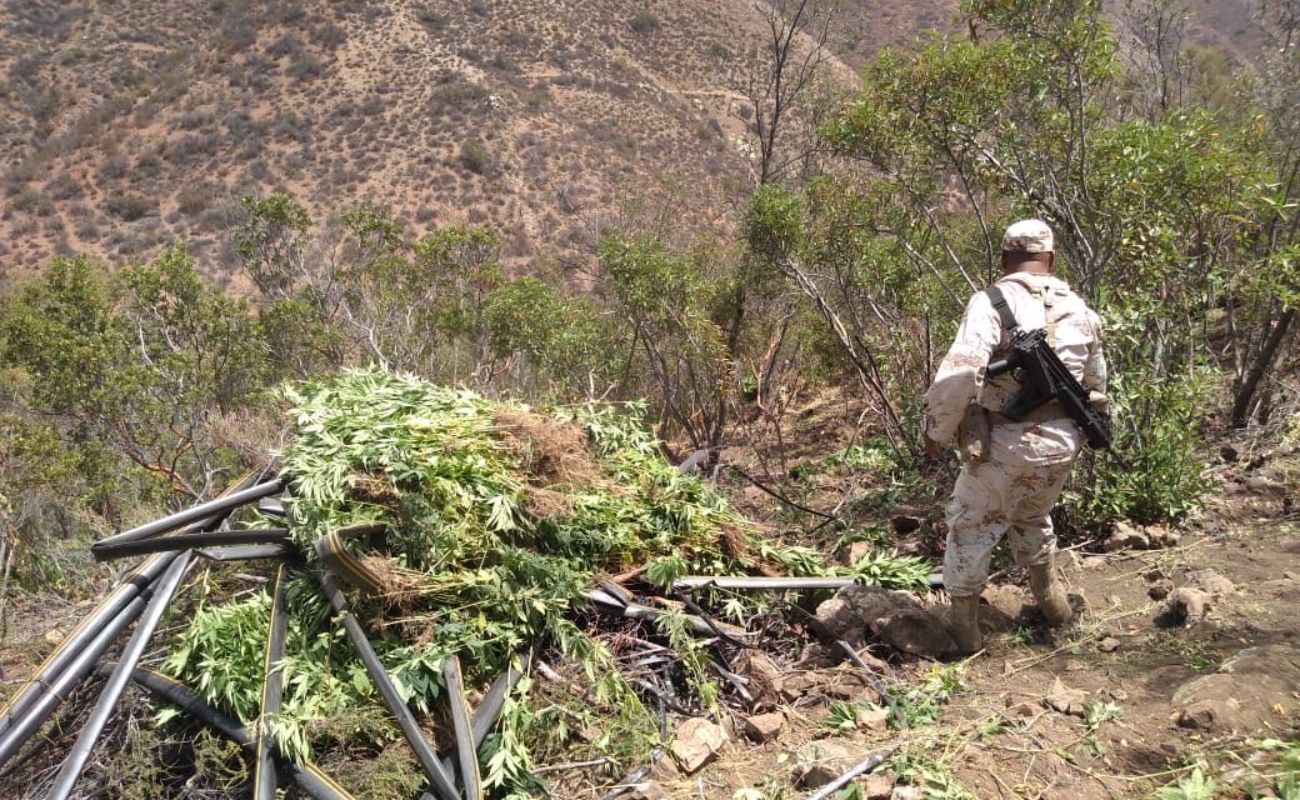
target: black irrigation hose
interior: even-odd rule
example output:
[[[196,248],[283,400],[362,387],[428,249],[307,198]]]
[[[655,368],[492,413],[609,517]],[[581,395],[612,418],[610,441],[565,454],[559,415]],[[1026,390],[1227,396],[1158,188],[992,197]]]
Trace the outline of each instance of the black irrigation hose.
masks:
[[[233,545],[270,545],[287,543],[289,533],[287,528],[221,531],[163,536],[127,542],[111,544],[98,543],[90,548],[96,560],[102,562],[150,553],[186,550],[202,547]]]
[[[192,507],[186,510],[109,537],[91,546],[94,553],[96,547],[116,545],[148,538],[157,534],[168,532],[195,522],[204,521],[210,517],[227,513],[239,507],[283,491],[288,479],[284,474],[268,481],[237,490],[230,494]]]
[[[385,704],[395,717],[422,768],[429,778],[436,793],[444,800],[461,800],[452,780],[440,763],[436,753],[428,742],[413,715],[393,685],[350,607],[333,574],[325,567],[316,572],[318,580],[326,597],[344,625],[345,629],[373,682],[379,690]]]
[[[23,687],[0,712],[0,736],[32,707],[64,670],[82,652],[83,646],[116,617],[163,572],[177,555],[172,553],[152,557],[139,566],[127,580],[120,584],[88,615],[80,623],[48,657]]]
[[[179,707],[191,716],[239,745],[251,753],[254,748],[254,737],[247,729],[209,704],[190,688],[162,674],[137,668],[131,672],[131,679],[139,685],[162,699]],[[299,765],[285,762],[284,767],[302,790],[315,800],[356,800],[356,798],[311,762]]]
[[[126,627],[143,611],[152,594],[149,589],[132,599],[122,611],[98,632],[85,648],[79,651],[76,656],[31,706],[14,723],[0,738],[0,767],[4,766],[31,736],[36,733],[57,707],[67,698],[92,670],[96,661],[121,634]]]
[[[117,667],[109,678],[90,717],[85,724],[46,796],[47,800],[65,800],[72,793],[85,766],[93,752],[103,728],[110,719],[133,670],[144,652],[164,612],[174,597],[192,561],[192,553],[183,553],[174,560],[160,579],[146,610],[137,625],[119,660]]]
[[[445,660],[443,673],[453,725],[460,776],[466,800],[483,800],[483,790],[478,762],[477,747],[474,741],[472,725],[468,705],[465,697],[460,663],[456,656],[452,655]]]
[[[288,608],[285,590],[285,568],[282,564],[277,570],[274,587],[269,630],[264,666],[264,680],[260,715],[256,733],[253,800],[275,800],[278,781],[274,757],[272,726],[280,711],[284,683],[282,666],[288,629]]]

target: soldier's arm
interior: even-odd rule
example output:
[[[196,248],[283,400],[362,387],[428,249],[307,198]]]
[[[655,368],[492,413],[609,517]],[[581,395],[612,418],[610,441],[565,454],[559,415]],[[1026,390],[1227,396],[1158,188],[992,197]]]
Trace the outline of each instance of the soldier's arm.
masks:
[[[1001,322],[986,294],[981,292],[973,296],[966,309],[955,340],[940,365],[934,381],[925,396],[926,412],[926,436],[937,443],[946,443],[952,440],[968,405],[977,395],[983,381],[983,373],[992,352],[1001,339]]]

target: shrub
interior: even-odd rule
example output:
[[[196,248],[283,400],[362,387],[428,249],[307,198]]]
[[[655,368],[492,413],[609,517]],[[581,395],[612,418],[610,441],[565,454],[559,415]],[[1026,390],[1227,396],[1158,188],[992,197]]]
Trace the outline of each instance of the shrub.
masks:
[[[648,10],[643,10],[636,13],[629,23],[633,31],[639,34],[648,34],[658,29],[660,25],[659,19],[655,14]]]
[[[492,164],[492,158],[485,145],[479,140],[475,139],[462,144],[460,151],[460,163],[471,172],[482,175],[487,173]]]
[[[155,210],[156,205],[153,201],[139,195],[123,193],[111,195],[105,202],[105,210],[110,214],[124,221],[129,222],[140,220]]]

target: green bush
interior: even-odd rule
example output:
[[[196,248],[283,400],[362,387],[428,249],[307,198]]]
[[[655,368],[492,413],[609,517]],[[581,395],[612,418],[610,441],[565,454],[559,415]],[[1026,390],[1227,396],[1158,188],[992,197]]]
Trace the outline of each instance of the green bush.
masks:
[[[660,25],[659,19],[655,14],[648,10],[643,10],[636,13],[629,23],[633,31],[639,34],[646,34],[654,31],[658,29]]]
[[[155,202],[138,195],[128,194],[113,194],[105,201],[105,210],[110,214],[126,222],[131,222],[139,220],[148,215],[155,210]]]
[[[1197,370],[1184,377],[1157,381],[1148,376],[1116,376],[1110,384],[1110,409],[1114,438],[1113,451],[1092,456],[1075,477],[1076,488],[1065,495],[1065,507],[1072,521],[1085,531],[1098,531],[1124,519],[1143,525],[1174,520],[1195,508],[1208,488],[1202,474],[1204,469],[1202,424],[1211,389],[1209,372]]]

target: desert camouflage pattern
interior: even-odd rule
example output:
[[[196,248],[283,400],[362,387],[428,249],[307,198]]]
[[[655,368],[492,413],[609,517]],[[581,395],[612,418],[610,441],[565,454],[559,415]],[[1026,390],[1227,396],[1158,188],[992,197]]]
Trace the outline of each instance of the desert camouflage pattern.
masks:
[[[1019,221],[1008,227],[1004,234],[1002,248],[1004,252],[1043,253],[1054,251],[1054,239],[1053,234],[1049,226],[1041,220],[1035,219],[1028,219]]]
[[[992,548],[1006,535],[1017,564],[1024,566],[1048,563],[1056,546],[1049,514],[1058,497],[1083,440],[1073,420],[1065,416],[1044,421],[993,424],[985,457],[965,461],[947,510],[948,536],[944,568],[945,587],[954,597],[978,594],[985,585]],[[926,432],[939,443],[951,443],[971,401],[995,412],[1003,408],[1019,388],[1011,374],[985,381],[985,366],[1009,354],[1009,337],[985,292],[977,293],[969,303],[955,341],[940,366],[926,400]],[[1016,273],[997,282],[1020,325],[1025,329],[1048,328],[1050,340],[1063,363],[1086,388],[1105,393],[1106,373],[1097,315],[1063,282],[1054,277]]]

